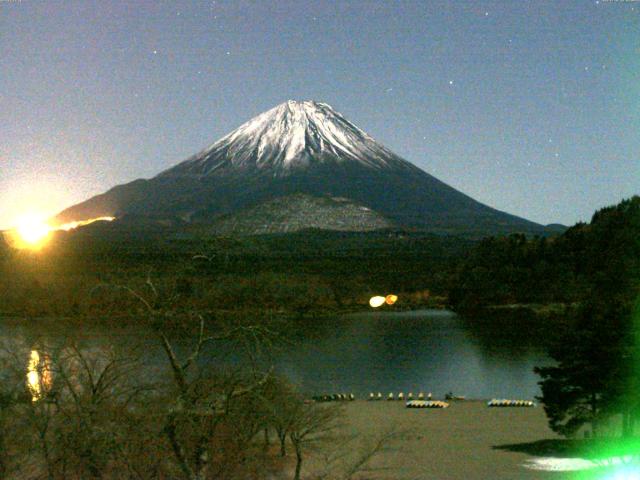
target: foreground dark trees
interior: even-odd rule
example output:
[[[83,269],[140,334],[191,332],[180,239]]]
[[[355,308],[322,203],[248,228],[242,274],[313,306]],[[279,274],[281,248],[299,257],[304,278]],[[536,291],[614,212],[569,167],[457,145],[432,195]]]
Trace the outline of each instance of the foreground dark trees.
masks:
[[[557,366],[536,368],[536,372],[541,376],[542,401],[552,429],[562,435],[573,436],[585,424],[590,425],[592,434],[597,436],[600,432],[599,425],[607,418],[627,408],[624,404],[637,401],[632,398],[637,392],[632,384],[634,375],[629,369],[633,357],[637,357],[637,348],[628,336],[621,331],[623,327],[615,327],[627,313],[606,310],[606,306],[587,305],[579,310],[575,328],[564,334],[561,338],[550,350],[550,355],[557,362]]]
[[[0,478],[39,479],[134,479],[183,478],[187,480],[278,477],[287,478],[289,459],[281,460],[279,448],[265,448],[263,432],[274,435],[277,427],[271,412],[265,405],[265,397],[271,397],[271,405],[279,411],[291,411],[292,431],[307,424],[310,412],[331,411],[323,406],[305,403],[298,395],[274,394],[274,385],[281,385],[269,371],[259,377],[238,371],[210,374],[196,366],[206,337],[199,336],[187,357],[180,359],[173,346],[167,345],[167,354],[172,356],[170,368],[159,376],[147,373],[149,366],[138,356],[124,356],[110,347],[82,346],[68,339],[55,346],[38,345],[36,361],[26,361],[34,355],[29,349],[12,347],[4,351],[2,357],[2,393],[0,407]],[[319,436],[321,423],[314,415],[315,420],[306,437]],[[333,414],[321,417],[333,426]],[[306,452],[298,448],[298,464]],[[25,379],[27,364],[29,376]]]
[[[550,349],[550,356],[557,362],[556,366],[537,368],[536,372],[541,376],[542,400],[551,426],[557,432],[567,436],[576,435],[584,425],[589,425],[593,435],[610,435],[616,430],[624,436],[636,435],[635,427],[640,411],[640,196],[616,206],[602,210],[595,215],[586,232],[588,256],[582,258],[582,267],[587,275],[589,287],[574,315],[572,327],[563,333]],[[617,419],[621,419],[619,428],[605,428]]]
[[[85,340],[75,335],[47,335],[58,340],[46,342],[31,339],[8,345],[0,355],[0,478],[41,479],[141,479],[182,478],[186,480],[284,478],[300,479],[304,458],[332,445],[323,442],[340,427],[338,411],[329,406],[309,402],[284,381],[273,374],[268,361],[270,350],[281,334],[267,320],[251,321],[243,317],[215,321],[176,309],[179,297],[159,292],[149,279],[145,291],[107,286],[108,294],[133,298],[155,345],[154,351],[161,354],[166,361],[160,369],[157,361],[148,363],[149,345],[120,345],[113,339],[104,341],[91,337]],[[346,478],[343,472],[363,470],[372,454],[335,467],[325,478]]]

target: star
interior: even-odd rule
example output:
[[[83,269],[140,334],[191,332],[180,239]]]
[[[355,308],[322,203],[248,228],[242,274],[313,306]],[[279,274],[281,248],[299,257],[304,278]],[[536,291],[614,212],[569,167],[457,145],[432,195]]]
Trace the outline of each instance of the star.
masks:
[[[485,12],[485,14],[483,15],[488,16],[489,14],[489,12]]]
[[[449,85],[453,85],[454,83],[454,81],[453,80],[449,80]]]
[[[156,55],[157,55],[158,51],[157,53],[157,50],[153,50],[153,54]]]

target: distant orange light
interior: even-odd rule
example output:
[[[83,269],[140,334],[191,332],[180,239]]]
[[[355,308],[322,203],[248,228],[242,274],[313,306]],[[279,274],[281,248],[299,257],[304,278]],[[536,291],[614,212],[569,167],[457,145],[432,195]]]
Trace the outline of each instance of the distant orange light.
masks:
[[[398,296],[397,296],[393,294],[390,294],[386,296],[385,301],[387,305],[393,305],[398,300]]]

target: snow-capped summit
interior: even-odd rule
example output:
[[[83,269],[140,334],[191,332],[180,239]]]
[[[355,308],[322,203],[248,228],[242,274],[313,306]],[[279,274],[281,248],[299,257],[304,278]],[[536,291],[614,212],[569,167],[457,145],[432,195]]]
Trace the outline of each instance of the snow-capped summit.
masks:
[[[513,232],[544,233],[544,227],[483,205],[391,152],[326,104],[312,101],[287,101],[253,118],[199,153],[150,179],[141,179],[119,186],[61,212],[56,219],[61,223],[104,216],[146,218],[162,222],[188,222],[205,224],[213,234],[252,234],[314,229],[353,230],[362,231],[386,228],[415,228],[432,232],[477,235]]]
[[[160,174],[160,176],[205,176],[222,173],[229,168],[252,168],[273,170],[274,175],[287,175],[292,169],[305,167],[314,162],[329,163],[356,162],[364,166],[377,169],[389,168],[393,165],[407,167],[408,165],[327,104],[313,101],[299,101],[289,100],[253,118],[202,151],[178,165]]]

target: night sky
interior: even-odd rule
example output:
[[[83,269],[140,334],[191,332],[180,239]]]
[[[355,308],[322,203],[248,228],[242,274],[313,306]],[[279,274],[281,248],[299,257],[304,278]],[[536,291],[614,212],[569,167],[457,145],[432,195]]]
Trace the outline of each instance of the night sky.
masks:
[[[640,2],[628,1],[350,1],[346,2],[278,1],[141,2],[0,0],[0,227],[8,227],[21,213],[36,212],[51,214],[120,183],[151,176],[197,152],[252,117],[288,99],[324,101],[389,148],[450,185],[491,206],[545,224],[588,220],[594,210],[640,192]]]

